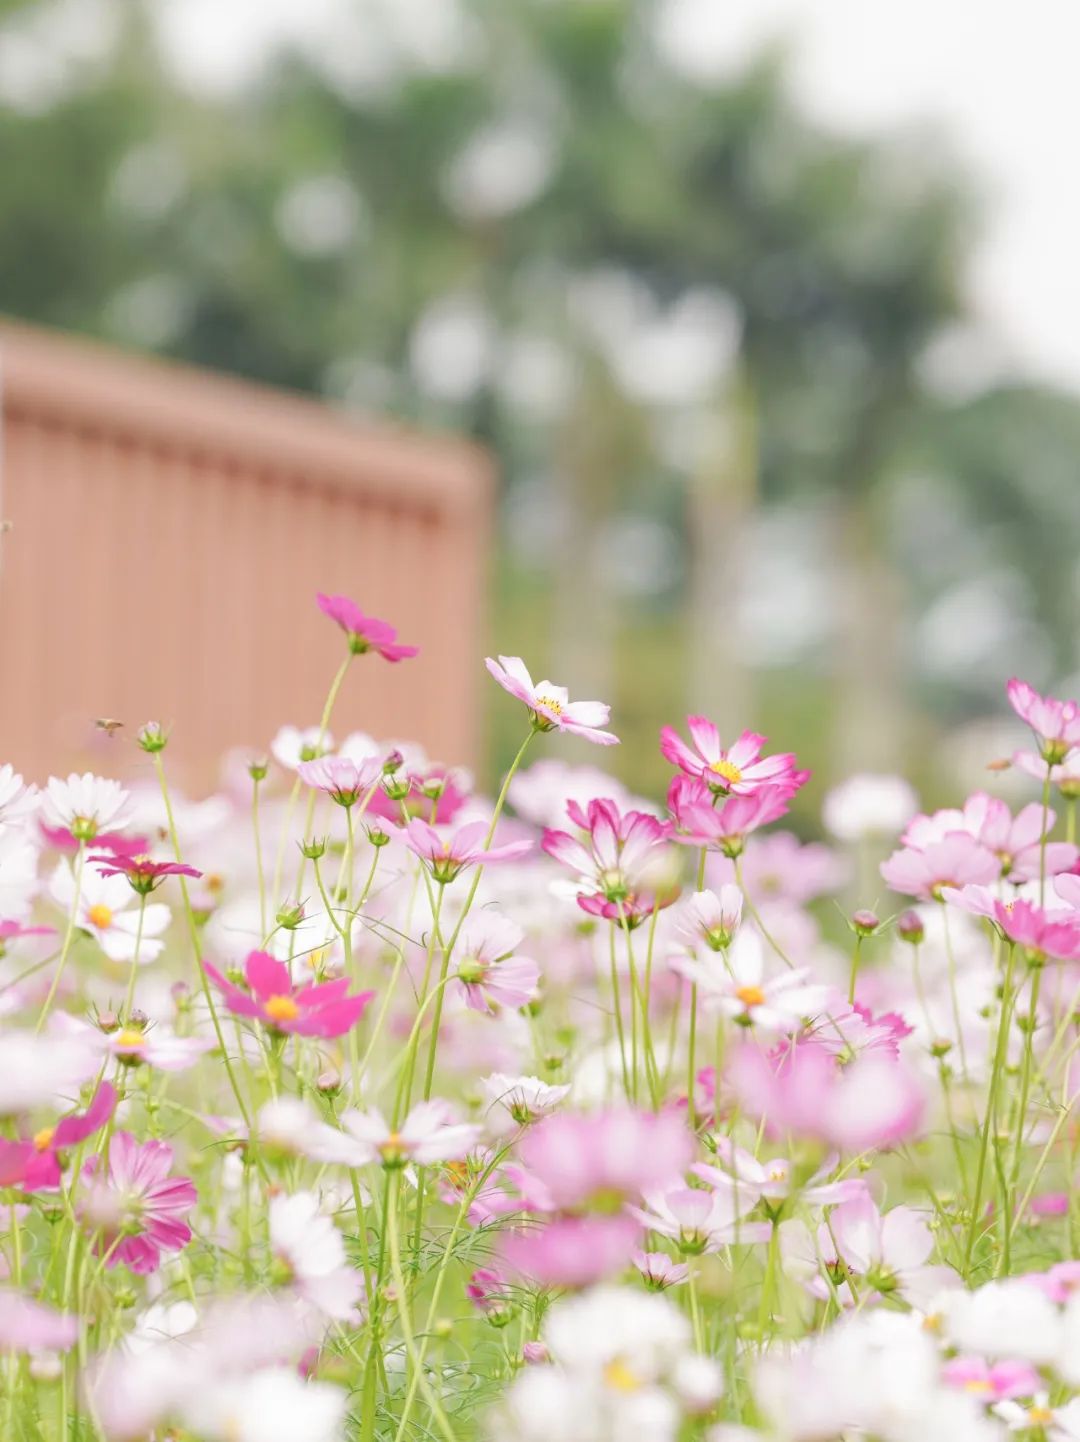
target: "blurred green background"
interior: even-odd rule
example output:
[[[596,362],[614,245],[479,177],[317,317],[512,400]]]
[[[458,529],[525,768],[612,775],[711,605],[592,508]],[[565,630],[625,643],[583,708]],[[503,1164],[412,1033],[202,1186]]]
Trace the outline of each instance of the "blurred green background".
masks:
[[[702,709],[728,730],[754,725],[830,780],[856,768],[908,768],[930,800],[975,781],[1001,734],[979,720],[1001,709],[1003,681],[1017,669],[1039,684],[1077,672],[1080,406],[1070,394],[1018,379],[971,384],[950,361],[949,340],[966,321],[962,278],[980,222],[979,189],[945,144],[848,140],[813,126],[790,99],[784,50],[770,50],[736,76],[703,85],[671,63],[655,39],[656,0],[437,0],[423,6],[354,1],[339,43],[309,43],[296,0],[293,33],[238,81],[192,88],[168,62],[159,6],[132,0],[0,0],[0,311],[316,394],[353,411],[470,433],[493,448],[502,467],[501,521],[491,609],[490,642],[585,695],[610,700],[623,746],[603,759],[640,790],[660,790],[668,773],[655,748],[659,724]],[[492,768],[506,759],[521,718],[492,687]]]

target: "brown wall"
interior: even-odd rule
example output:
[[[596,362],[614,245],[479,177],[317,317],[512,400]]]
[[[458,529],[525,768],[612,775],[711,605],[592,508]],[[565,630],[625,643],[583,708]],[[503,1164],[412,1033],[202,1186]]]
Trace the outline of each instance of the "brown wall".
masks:
[[[345,642],[315,606],[315,591],[346,592],[366,610],[398,624],[401,639],[421,645],[420,658],[391,667],[372,656],[357,658],[335,715],[334,732],[355,728],[418,739],[440,760],[470,762],[477,758],[485,569],[493,493],[491,467],[484,453],[464,443],[355,424],[313,402],[175,366],[132,357],[0,322],[0,377],[3,427],[0,514],[11,527],[0,539],[0,756],[37,780],[75,765],[124,770],[140,756],[127,738],[150,717],[173,727],[169,757],[179,777],[196,790],[212,786],[220,753],[232,745],[265,746],[280,723],[314,724]],[[95,730],[94,719],[106,715],[127,723],[115,742]]]

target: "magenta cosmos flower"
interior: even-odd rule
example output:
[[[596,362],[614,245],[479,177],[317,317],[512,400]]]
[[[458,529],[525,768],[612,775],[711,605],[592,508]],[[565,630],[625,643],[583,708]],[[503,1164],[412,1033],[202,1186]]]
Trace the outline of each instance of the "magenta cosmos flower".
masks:
[[[228,1007],[235,1015],[253,1018],[275,1032],[330,1038],[341,1036],[356,1025],[374,994],[370,991],[348,996],[348,978],[317,984],[294,987],[286,966],[266,953],[254,950],[247,957],[244,972],[247,989],[228,979],[209,963],[204,963],[204,970],[225,997]]]
[[[716,795],[750,795],[765,785],[789,785],[793,792],[804,784],[811,773],[795,769],[795,755],[788,753],[762,758],[761,753],[767,738],[745,730],[729,748],[724,747],[717,727],[705,717],[691,714],[686,720],[693,746],[688,745],[672,726],[663,726],[660,735],[660,748],[666,759],[687,775],[704,781]]]
[[[579,904],[587,911],[614,919],[638,920],[653,910],[655,902],[642,900],[641,894],[658,875],[658,864],[671,831],[670,824],[642,811],[621,812],[614,800],[593,799],[585,810],[574,800],[567,802],[567,815],[581,833],[580,839],[562,830],[545,829],[541,846],[551,857],[577,874],[589,892],[578,897]]]
[[[1008,699],[1015,712],[1031,729],[1036,737],[1043,760],[1049,764],[1061,763],[1072,747],[1080,745],[1080,703],[1074,700],[1062,701],[1052,697],[1044,697],[1025,682],[1013,677],[1006,686]]]
[[[602,729],[609,719],[610,709],[606,704],[596,701],[570,702],[567,690],[547,680],[535,684],[521,657],[500,656],[497,662],[489,657],[485,663],[490,673],[503,688],[525,704],[529,711],[535,729],[541,731],[563,731],[602,745],[618,744],[618,737]]]
[[[184,1218],[198,1200],[196,1190],[190,1179],[170,1176],[174,1153],[168,1144],[154,1140],[140,1144],[132,1134],[122,1131],[113,1135],[104,1167],[100,1156],[91,1158],[82,1169],[87,1185],[79,1210],[85,1225],[98,1233],[97,1250],[106,1257],[109,1268],[124,1262],[135,1273],[152,1273],[161,1266],[162,1253],[182,1250],[191,1240],[191,1230]]]
[[[419,818],[412,818],[406,829],[406,843],[409,849],[428,865],[435,880],[442,884],[452,882],[461,871],[473,865],[507,861],[523,856],[532,849],[532,840],[523,840],[494,847],[486,847],[488,825],[481,821],[468,823],[450,835],[442,836],[431,825]]]
[[[345,633],[350,650],[357,655],[373,651],[388,661],[395,662],[419,655],[419,647],[397,643],[397,630],[386,621],[365,615],[355,603],[345,596],[317,593],[317,600],[320,610],[339,625]]]
[[[63,1118],[56,1126],[40,1130],[30,1139],[15,1141],[0,1140],[0,1185],[17,1186],[27,1192],[58,1189],[62,1178],[63,1152],[85,1140],[104,1126],[116,1109],[116,1092],[109,1082],[103,1082],[98,1088],[85,1112]]]
[[[180,876],[198,879],[202,877],[202,872],[187,864],[168,862],[156,862],[146,855],[125,855],[116,851],[92,856],[90,860],[103,877],[124,876],[138,895],[149,895],[169,876]]]
[[[718,798],[702,780],[682,775],[674,777],[668,791],[668,807],[674,817],[676,829],[674,839],[689,845],[716,848],[731,859],[741,856],[748,834],[788,813],[792,789],[784,785],[762,785],[751,796],[732,795],[716,806]]]

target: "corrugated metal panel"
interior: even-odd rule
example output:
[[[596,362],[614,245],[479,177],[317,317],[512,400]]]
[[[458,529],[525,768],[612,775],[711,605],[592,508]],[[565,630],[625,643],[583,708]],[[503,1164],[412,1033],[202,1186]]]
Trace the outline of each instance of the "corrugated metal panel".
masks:
[[[345,592],[423,647],[420,659],[394,667],[363,657],[356,662],[335,715],[335,729],[414,737],[446,761],[476,761],[484,586],[493,490],[489,459],[473,446],[352,423],[313,402],[5,324],[0,325],[3,408],[2,514],[13,526],[0,542],[0,756],[36,778],[72,765],[120,767],[133,748],[113,745],[92,726],[96,716],[118,717],[132,730],[151,717],[173,726],[172,765],[195,789],[212,785],[219,756],[230,745],[265,746],[278,724],[317,721],[330,678],[343,653],[340,634],[314,607],[316,590]]]

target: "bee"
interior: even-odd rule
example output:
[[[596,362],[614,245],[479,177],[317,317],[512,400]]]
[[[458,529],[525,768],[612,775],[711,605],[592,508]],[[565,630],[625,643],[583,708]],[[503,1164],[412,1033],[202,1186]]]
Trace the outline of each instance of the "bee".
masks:
[[[97,718],[94,723],[96,729],[104,732],[110,737],[115,736],[116,732],[124,726],[124,723],[120,720],[108,718]]]

